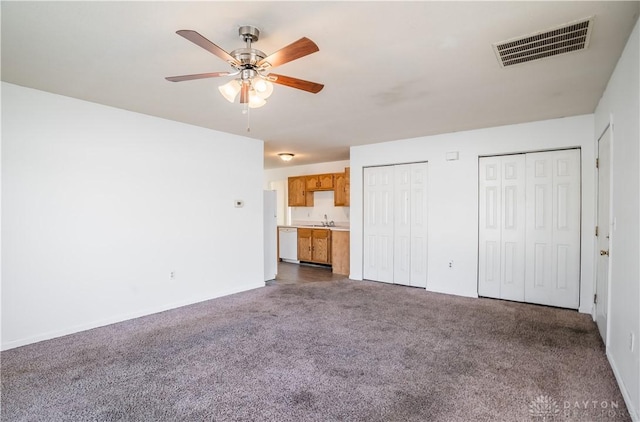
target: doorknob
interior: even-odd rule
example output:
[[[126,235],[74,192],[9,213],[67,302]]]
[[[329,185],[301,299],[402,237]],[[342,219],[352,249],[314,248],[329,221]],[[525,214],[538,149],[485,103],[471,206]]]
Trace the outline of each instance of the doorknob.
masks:
[[[608,256],[609,255],[609,251],[607,250],[600,250],[600,255],[602,256],[606,256],[604,255]]]

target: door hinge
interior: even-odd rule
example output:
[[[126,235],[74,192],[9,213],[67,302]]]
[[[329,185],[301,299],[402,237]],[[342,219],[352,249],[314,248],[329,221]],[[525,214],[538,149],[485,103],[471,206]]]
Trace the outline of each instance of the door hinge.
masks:
[[[596,158],[596,169],[599,169],[599,158]]]
[[[597,304],[597,294],[594,294],[594,296],[593,303],[596,304]]]
[[[597,225],[595,228],[595,236],[598,236],[599,234],[599,229]]]

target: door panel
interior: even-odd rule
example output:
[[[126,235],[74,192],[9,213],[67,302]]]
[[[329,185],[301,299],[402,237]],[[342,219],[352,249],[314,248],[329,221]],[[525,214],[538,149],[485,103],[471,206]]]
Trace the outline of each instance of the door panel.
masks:
[[[402,284],[406,285],[410,284],[410,271],[411,261],[410,257],[411,227],[411,167],[408,165],[393,166],[394,170],[395,219],[394,226],[394,267],[393,282],[397,284]]]
[[[575,309],[579,307],[581,213],[580,208],[580,150],[566,150],[527,154],[527,196],[536,202],[528,205],[527,228],[527,250],[529,251],[527,259],[528,270],[525,285],[525,301],[535,303]]]
[[[413,286],[426,288],[427,282],[427,178],[427,163],[417,163],[411,165],[411,219],[410,223],[411,229],[411,240],[410,244],[411,256],[411,267],[410,271],[409,284]]]
[[[500,278],[501,255],[500,251],[501,239],[501,175],[501,157],[481,157],[479,161],[479,268],[478,295],[495,298],[500,298]]]
[[[607,334],[608,332],[608,303],[609,281],[609,254],[600,254],[600,251],[610,251],[610,233],[611,229],[610,216],[610,178],[611,128],[607,128],[605,132],[598,142],[598,158],[599,164],[598,168],[597,215],[598,234],[597,236],[596,265],[597,269],[596,274],[596,322],[605,345],[608,346]]]
[[[365,214],[364,237],[366,241],[363,275],[365,279],[393,283],[393,228],[393,213],[394,209],[393,196],[393,167],[386,167],[364,168],[364,192]]]
[[[501,205],[503,212],[502,220],[501,247],[502,262],[501,275],[500,298],[517,301],[524,301],[525,251],[525,154],[514,155],[501,157],[502,163],[502,198]]]

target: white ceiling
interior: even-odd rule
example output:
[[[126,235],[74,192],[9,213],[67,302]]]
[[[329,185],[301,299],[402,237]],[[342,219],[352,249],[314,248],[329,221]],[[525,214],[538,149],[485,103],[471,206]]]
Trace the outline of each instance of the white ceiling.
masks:
[[[589,113],[593,112],[638,16],[640,2],[281,2],[25,2],[1,1],[2,81],[208,128],[265,140],[265,169],[284,165],[276,157],[277,152],[295,152],[294,165],[349,159],[349,146]],[[269,54],[304,36],[316,42],[321,51],[273,69],[277,73],[326,84],[318,95],[278,85],[266,106],[250,111],[250,133],[246,132],[247,120],[239,104],[229,104],[216,89],[230,78],[206,79],[176,83],[165,81],[164,76],[231,70],[222,60],[175,34],[178,29],[194,29],[227,51],[245,46],[236,33],[239,26],[248,24],[258,26],[263,33],[254,47]],[[491,44],[590,16],[596,17],[588,50],[501,69]]]

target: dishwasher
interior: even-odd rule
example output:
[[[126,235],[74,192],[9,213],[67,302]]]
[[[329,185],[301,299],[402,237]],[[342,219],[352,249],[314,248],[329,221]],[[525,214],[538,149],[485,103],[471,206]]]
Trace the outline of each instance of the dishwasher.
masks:
[[[293,227],[279,227],[278,231],[279,239],[279,257],[282,261],[289,262],[299,263],[298,259],[297,244],[298,241],[297,236],[297,228]]]

